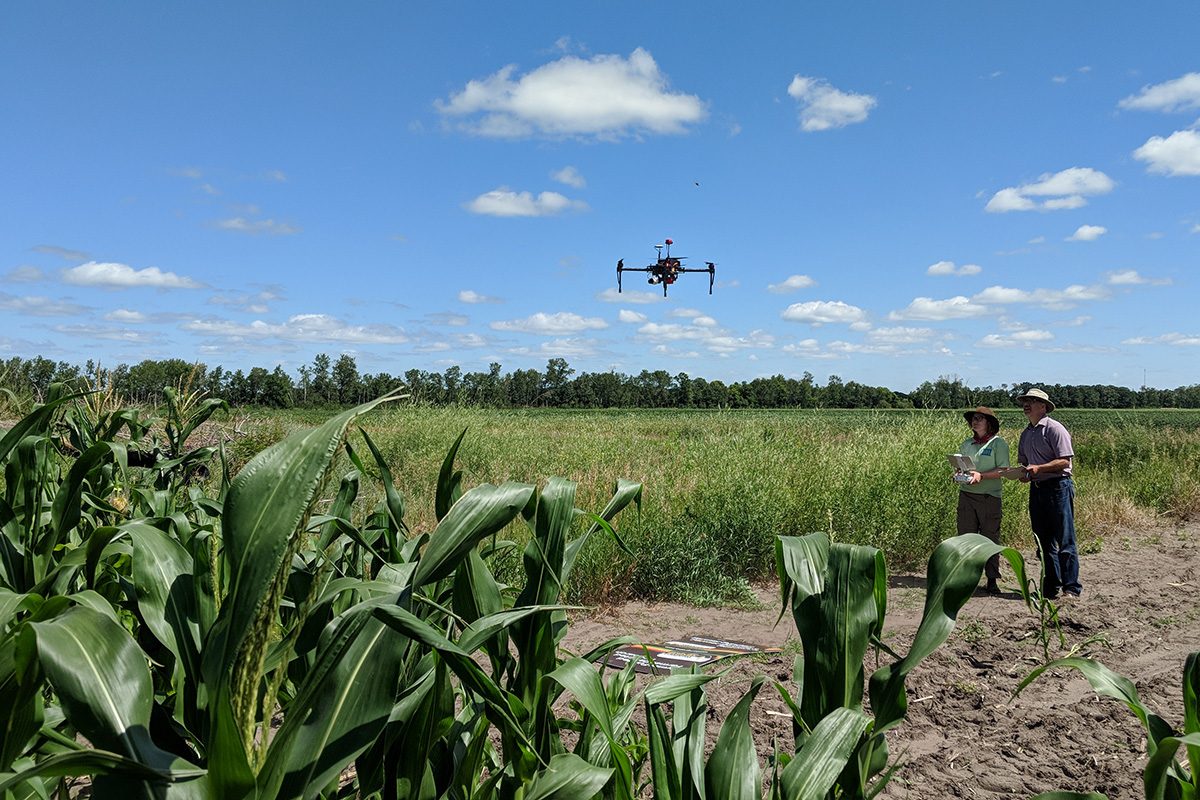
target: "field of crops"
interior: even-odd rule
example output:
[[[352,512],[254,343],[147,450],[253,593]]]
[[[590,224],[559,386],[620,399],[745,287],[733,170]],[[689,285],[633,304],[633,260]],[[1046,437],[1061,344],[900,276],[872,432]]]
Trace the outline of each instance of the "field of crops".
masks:
[[[813,415],[492,415],[363,406],[295,430],[235,468],[216,445],[192,439],[224,409],[221,401],[170,391],[160,417],[60,387],[0,436],[0,725],[0,791],[11,797],[305,798],[309,797],[731,800],[773,798],[820,800],[875,797],[895,774],[886,736],[908,718],[908,676],[949,638],[989,556],[1001,552],[1047,644],[1058,627],[1055,605],[1040,597],[1020,553],[972,534],[940,542],[922,530],[937,492],[948,492],[941,457],[965,427],[946,415],[846,417]],[[706,731],[707,686],[718,675],[685,672],[645,686],[629,670],[606,673],[592,662],[628,640],[615,638],[576,658],[560,650],[568,627],[565,589],[581,574],[593,593],[639,590],[660,577],[671,590],[715,600],[773,569],[800,644],[793,675],[774,684],[792,719],[791,741],[776,741],[763,775],[749,719],[765,677],[754,677],[711,741]],[[1085,658],[1051,659],[1047,646],[1044,667],[1075,667],[1099,693],[1124,699],[1143,721],[1153,756],[1145,767],[1147,797],[1194,797],[1200,746],[1200,655],[1185,665],[1183,732],[1148,714],[1118,676]],[[888,586],[886,549],[848,541],[876,536],[915,559],[911,530],[923,535],[929,557],[921,619],[903,655],[883,645]],[[1122,454],[1131,431],[1152,439],[1137,456],[1148,472],[1162,459],[1195,453],[1195,430],[1135,423],[1097,428],[1099,441]],[[286,432],[293,419],[237,421],[234,449]],[[438,444],[466,422],[479,434],[448,449]],[[625,474],[668,489],[658,504]],[[592,487],[541,474],[574,471]],[[872,644],[888,657],[867,670]],[[1192,769],[1174,756],[1183,747]]]
[[[953,534],[956,497],[945,455],[954,451],[969,432],[959,412],[807,410],[789,411],[505,411],[394,406],[381,409],[363,423],[393,469],[397,486],[410,498],[414,528],[429,528],[435,475],[448,446],[466,429],[458,459],[467,485],[512,480],[538,484],[553,475],[577,480],[584,507],[601,506],[618,478],[633,480],[646,486],[640,513],[625,516],[620,527],[632,557],[609,541],[597,542],[581,555],[570,597],[582,602],[619,601],[627,597],[679,599],[695,603],[729,603],[748,596],[746,583],[771,577],[774,536],[824,531],[838,541],[879,547],[896,568],[922,565],[938,542]],[[1078,528],[1084,548],[1100,548],[1113,526],[1169,515],[1186,518],[1200,510],[1200,410],[1111,411],[1066,409],[1055,414],[1075,435]],[[239,427],[254,434],[231,445],[244,456],[294,429],[322,419],[314,412],[276,412],[247,419]],[[1029,537],[1026,487],[1006,482],[1004,541],[1023,544]],[[1019,409],[1000,410],[1003,435],[1014,453],[1025,420]]]

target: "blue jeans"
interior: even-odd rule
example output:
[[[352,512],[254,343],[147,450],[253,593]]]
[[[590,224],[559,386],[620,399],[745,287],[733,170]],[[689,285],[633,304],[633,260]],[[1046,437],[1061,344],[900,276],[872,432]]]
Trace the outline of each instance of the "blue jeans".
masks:
[[[1038,541],[1044,572],[1042,592],[1046,598],[1056,597],[1061,590],[1080,595],[1082,588],[1079,579],[1079,562],[1076,544],[1074,522],[1074,486],[1070,476],[1041,482],[1030,482],[1030,517],[1032,529]]]

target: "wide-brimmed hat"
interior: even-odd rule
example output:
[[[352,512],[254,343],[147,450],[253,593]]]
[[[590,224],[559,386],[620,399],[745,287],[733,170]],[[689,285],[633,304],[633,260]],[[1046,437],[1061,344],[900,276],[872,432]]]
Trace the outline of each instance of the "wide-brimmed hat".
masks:
[[[1025,400],[1037,400],[1045,403],[1047,409],[1047,413],[1054,411],[1055,405],[1050,399],[1046,392],[1040,389],[1034,388],[1030,388],[1022,395],[1017,398],[1017,402],[1021,402]]]
[[[999,420],[991,408],[980,406],[972,410],[965,411],[963,414],[964,419],[970,424],[974,415],[979,414],[988,418],[994,428],[998,430],[1000,426]]]

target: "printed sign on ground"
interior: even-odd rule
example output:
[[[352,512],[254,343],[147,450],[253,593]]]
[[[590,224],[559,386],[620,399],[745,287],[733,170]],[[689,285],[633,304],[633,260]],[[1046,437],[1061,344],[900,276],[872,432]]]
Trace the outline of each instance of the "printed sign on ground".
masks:
[[[781,652],[779,647],[762,647],[758,645],[706,636],[691,635],[681,639],[654,644],[630,644],[613,651],[605,662],[608,667],[623,668],[632,661],[636,672],[660,675],[668,674],[696,666],[703,666],[731,656],[755,653],[768,653]]]

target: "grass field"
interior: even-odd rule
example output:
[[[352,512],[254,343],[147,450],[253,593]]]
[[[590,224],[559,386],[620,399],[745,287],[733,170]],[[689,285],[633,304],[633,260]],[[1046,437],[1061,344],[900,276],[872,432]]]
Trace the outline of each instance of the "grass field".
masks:
[[[774,535],[825,531],[838,540],[881,547],[894,569],[921,565],[938,542],[954,533],[956,494],[945,459],[969,433],[958,412],[806,410],[788,411],[607,411],[435,409],[395,405],[375,411],[363,423],[394,470],[396,483],[406,497],[410,522],[417,531],[431,529],[436,473],[447,450],[464,427],[468,430],[457,459],[467,486],[511,480],[541,484],[552,475],[578,481],[580,508],[600,508],[619,477],[645,484],[641,515],[626,514],[619,527],[633,557],[598,539],[582,555],[570,592],[578,602],[615,602],[630,596],[680,599],[699,604],[736,602],[748,596],[747,585],[772,574]],[[1077,518],[1082,549],[1098,549],[1119,525],[1141,525],[1161,515],[1190,516],[1200,510],[1200,411],[1152,410],[1127,411],[1061,410],[1055,414],[1073,433],[1076,452]],[[253,416],[238,426],[251,434],[233,445],[235,456],[249,455],[292,429],[321,422],[327,411],[290,411]],[[1005,543],[1029,547],[1026,486],[1006,482],[1003,534]],[[1024,415],[1012,408],[998,413],[1014,456]],[[364,509],[378,498],[359,500]]]

